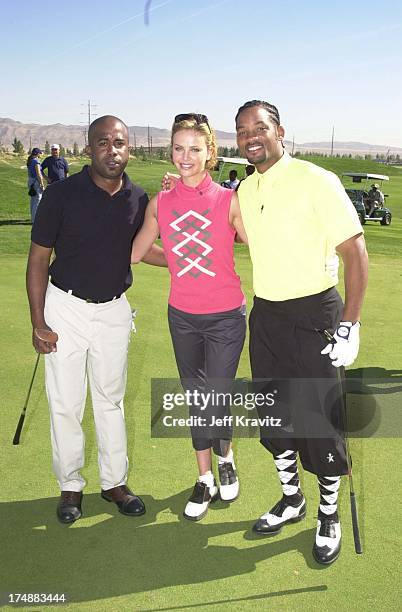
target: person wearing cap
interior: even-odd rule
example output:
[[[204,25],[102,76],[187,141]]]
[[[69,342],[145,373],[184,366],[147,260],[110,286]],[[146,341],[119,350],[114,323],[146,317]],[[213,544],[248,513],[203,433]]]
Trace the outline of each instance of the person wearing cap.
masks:
[[[52,144],[51,149],[51,155],[46,158],[42,164],[42,168],[43,174],[46,169],[47,171],[47,175],[45,174],[46,179],[48,183],[52,183],[67,178],[69,171],[69,167],[67,162],[64,157],[60,157],[60,144]]]
[[[30,208],[31,222],[33,225],[35,218],[37,209],[41,200],[45,186],[44,181],[44,176],[42,172],[39,157],[43,152],[40,148],[34,147],[31,152],[27,160],[26,164],[28,172],[28,194],[30,197]]]
[[[384,204],[385,199],[383,193],[379,190],[379,184],[373,183],[367,197],[367,209],[368,207],[367,213],[370,217],[376,208],[381,208]]]

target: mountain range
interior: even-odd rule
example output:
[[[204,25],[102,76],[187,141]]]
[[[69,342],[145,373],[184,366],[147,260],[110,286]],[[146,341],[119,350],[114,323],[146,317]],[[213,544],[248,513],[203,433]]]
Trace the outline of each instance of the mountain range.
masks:
[[[48,125],[42,125],[33,123],[27,124],[8,118],[0,118],[0,144],[9,149],[15,137],[23,143],[25,150],[32,146],[44,147],[46,140],[50,143],[58,143],[67,148],[72,148],[75,141],[81,149],[85,145],[86,127],[79,125],[66,125],[59,123]],[[151,137],[153,148],[164,147],[170,143],[170,130],[160,128],[144,126],[129,126],[130,144],[138,146],[148,147],[148,130]],[[367,153],[385,155],[391,149],[386,145],[376,145],[359,142],[343,142],[335,141],[334,146],[334,152],[341,154],[363,154]],[[331,149],[331,142],[316,142],[294,143],[285,141],[288,150],[292,151],[293,145],[295,151],[305,152],[310,151],[329,153]],[[236,133],[216,130],[218,145],[224,147],[236,147]],[[391,153],[402,155],[402,147],[392,147]]]

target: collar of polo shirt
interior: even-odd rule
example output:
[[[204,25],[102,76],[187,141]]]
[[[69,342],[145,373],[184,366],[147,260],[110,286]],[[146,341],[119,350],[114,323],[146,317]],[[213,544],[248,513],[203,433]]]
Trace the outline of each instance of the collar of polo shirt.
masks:
[[[254,182],[259,182],[259,184],[273,181],[277,179],[286,169],[291,162],[292,158],[285,150],[282,156],[276,163],[263,173],[259,173],[257,169],[249,178],[254,178]]]
[[[99,187],[98,187],[91,177],[89,171],[90,166],[86,164],[83,168],[85,171],[84,176],[86,185],[90,191],[94,192],[99,190],[106,191]],[[122,186],[120,190],[113,195],[121,194],[119,193],[125,192],[128,196],[132,191],[132,184],[129,178],[124,171],[122,178]]]

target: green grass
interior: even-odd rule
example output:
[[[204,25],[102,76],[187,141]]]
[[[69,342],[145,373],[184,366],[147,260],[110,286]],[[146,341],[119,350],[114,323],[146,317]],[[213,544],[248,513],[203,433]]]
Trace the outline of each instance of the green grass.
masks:
[[[52,475],[47,404],[43,386],[43,362],[33,389],[21,445],[15,448],[10,443],[24,402],[35,359],[30,340],[30,328],[24,278],[30,227],[26,225],[0,225],[0,278],[2,290],[0,317],[3,361],[0,373],[2,408],[0,436],[0,473],[2,477],[0,512],[0,592],[67,592],[71,603],[64,609],[100,611],[129,610],[267,610],[302,611],[399,610],[401,594],[397,571],[401,542],[399,525],[400,441],[392,438],[352,439],[351,446],[364,550],[362,557],[354,554],[347,486],[345,481],[339,498],[344,538],[341,557],[331,568],[319,568],[311,559],[318,496],[315,479],[308,473],[300,474],[308,502],[308,514],[305,522],[287,527],[276,539],[253,539],[250,530],[254,520],[277,500],[280,492],[273,463],[256,439],[238,439],[235,448],[242,488],[239,500],[230,507],[218,501],[199,525],[181,519],[184,503],[197,473],[189,440],[159,440],[150,438],[150,377],[177,377],[166,320],[168,272],[141,264],[135,268],[135,283],[127,294],[132,305],[138,308],[138,333],[132,337],[129,355],[129,379],[126,397],[126,415],[129,444],[130,484],[146,501],[148,513],[139,519],[124,518],[99,497],[95,433],[89,403],[84,420],[86,435],[86,466],[82,473],[87,480],[83,518],[70,528],[58,524],[54,515],[58,492]],[[390,228],[367,224],[365,230],[370,256],[370,282],[363,313],[362,342],[359,358],[351,371],[366,378],[374,375],[389,378],[391,391],[398,389],[391,377],[396,373],[402,375],[400,356],[402,341],[400,298],[402,291],[402,175],[395,174],[388,185],[394,218]],[[24,220],[28,210],[25,176],[19,161],[0,160],[1,220]],[[151,193],[157,191],[161,175],[169,165],[160,163],[129,162],[129,175]],[[250,305],[252,296],[251,268],[246,247],[236,245],[236,264]],[[241,361],[238,376],[250,376],[246,349]],[[349,169],[358,171],[353,160],[346,160]],[[379,402],[395,395],[372,397]]]

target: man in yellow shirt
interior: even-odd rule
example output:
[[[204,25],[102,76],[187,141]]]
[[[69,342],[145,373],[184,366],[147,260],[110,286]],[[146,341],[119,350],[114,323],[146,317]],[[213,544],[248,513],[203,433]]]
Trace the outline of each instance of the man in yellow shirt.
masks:
[[[367,282],[368,260],[361,226],[355,210],[339,180],[335,175],[313,164],[292,158],[285,152],[283,144],[284,132],[276,107],[264,101],[253,100],[243,105],[236,115],[237,142],[241,153],[258,170],[241,183],[238,193],[253,265],[254,303],[250,316],[250,357],[253,379],[278,380],[279,407],[289,404],[290,412],[296,413],[306,432],[330,408],[332,425],[342,429],[342,409],[340,393],[329,408],[319,383],[324,380],[337,388],[339,378],[337,369],[351,364],[357,356],[359,344],[360,311]],[[280,437],[272,437],[272,430],[261,428],[261,443],[273,454],[283,492],[283,498],[257,521],[253,528],[260,535],[275,535],[285,524],[303,519],[306,512],[305,499],[301,491],[297,467],[297,452],[304,468],[317,475],[320,492],[317,529],[313,552],[316,562],[330,565],[339,555],[341,544],[341,531],[337,508],[337,499],[341,475],[348,473],[344,437],[331,428],[331,434],[300,434],[290,422]],[[341,257],[344,265],[345,287],[345,305],[334,287],[337,281],[325,271],[325,259],[336,251]],[[299,380],[309,379],[308,392]]]

